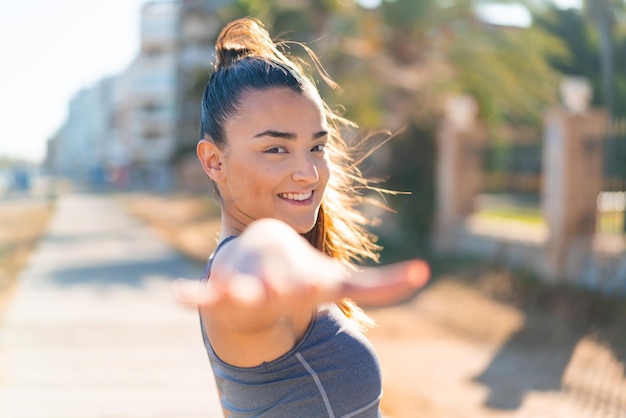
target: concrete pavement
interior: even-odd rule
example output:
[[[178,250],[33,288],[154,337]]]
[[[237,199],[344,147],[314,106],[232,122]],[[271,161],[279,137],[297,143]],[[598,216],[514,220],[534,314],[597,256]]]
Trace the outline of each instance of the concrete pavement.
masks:
[[[125,213],[111,198],[95,195],[65,195],[60,197],[47,234],[31,258],[29,267],[21,275],[16,293],[7,310],[0,328],[0,418],[126,418],[221,417],[213,376],[201,339],[197,313],[178,305],[171,295],[171,282],[176,276],[199,277],[201,267],[186,260],[145,226]]]

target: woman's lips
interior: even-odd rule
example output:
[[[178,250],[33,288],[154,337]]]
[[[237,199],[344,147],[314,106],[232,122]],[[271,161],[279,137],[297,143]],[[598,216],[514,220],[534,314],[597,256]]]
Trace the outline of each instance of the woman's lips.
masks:
[[[289,203],[299,205],[308,205],[312,203],[313,199],[313,191],[308,191],[310,192],[305,192],[301,193],[293,192],[281,193],[277,196],[283,200]]]

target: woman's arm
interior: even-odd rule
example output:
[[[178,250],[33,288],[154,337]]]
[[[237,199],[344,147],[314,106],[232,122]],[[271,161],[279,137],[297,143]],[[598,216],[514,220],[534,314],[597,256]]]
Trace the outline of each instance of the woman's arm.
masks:
[[[378,306],[390,304],[406,298],[427,282],[429,273],[427,265],[421,261],[411,261],[356,271],[347,268],[339,262],[319,252],[289,226],[278,220],[264,219],[253,223],[236,239],[226,244],[213,260],[210,280],[198,290],[197,282],[179,282],[176,287],[177,298],[183,303],[200,308],[208,336],[218,356],[228,363],[248,367],[272,360],[287,352],[303,336],[318,304],[336,301],[346,296],[365,306]]]

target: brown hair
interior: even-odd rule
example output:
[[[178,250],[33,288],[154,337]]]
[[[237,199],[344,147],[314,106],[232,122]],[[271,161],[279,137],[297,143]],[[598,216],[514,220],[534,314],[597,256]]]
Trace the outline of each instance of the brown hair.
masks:
[[[241,96],[245,91],[278,87],[288,87],[299,93],[310,91],[319,95],[314,83],[304,72],[300,60],[286,55],[277,48],[285,43],[274,43],[260,21],[252,18],[243,18],[230,23],[220,33],[216,42],[217,61],[215,70],[206,86],[202,102],[201,119],[201,137],[208,134],[219,147],[225,144],[223,124],[237,112]],[[341,136],[342,129],[357,127],[354,123],[333,112],[321,98],[329,128],[329,140],[326,147],[331,167],[331,174],[316,222],[312,230],[302,235],[318,250],[353,267],[355,262],[369,259],[377,262],[379,248],[375,243],[376,237],[367,230],[368,220],[357,208],[365,201],[362,191],[372,188],[358,168],[358,161],[351,156],[352,151]],[[355,321],[363,328],[371,326],[375,323],[352,301],[344,299],[336,303],[344,314]],[[303,47],[313,61],[320,74],[332,87],[336,86],[324,70],[314,53],[306,45],[296,44]],[[220,197],[217,188],[213,183],[213,189]]]

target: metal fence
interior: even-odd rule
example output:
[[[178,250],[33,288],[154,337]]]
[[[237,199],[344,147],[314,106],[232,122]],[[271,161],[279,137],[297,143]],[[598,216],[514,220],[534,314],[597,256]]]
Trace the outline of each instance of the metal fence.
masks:
[[[541,208],[542,164],[542,135],[540,129],[525,129],[516,131],[516,135],[509,135],[503,139],[499,138],[491,141],[484,148],[483,157],[484,185],[482,193],[478,196],[476,206],[477,212],[480,216],[506,219],[537,223],[543,223]]]
[[[516,135],[510,135],[504,139],[493,139],[483,149],[483,168],[484,179],[482,193],[477,197],[476,213],[484,217],[516,220],[533,223],[543,223],[541,203],[542,183],[542,156],[543,140],[541,130],[528,128],[524,130],[518,130]],[[619,235],[626,234],[626,117],[612,121],[603,140],[603,184],[602,191],[597,198],[597,232],[604,235]]]
[[[598,217],[597,231],[602,234],[626,234],[626,117],[611,122],[603,143],[603,165],[604,173],[602,191],[597,199]]]

